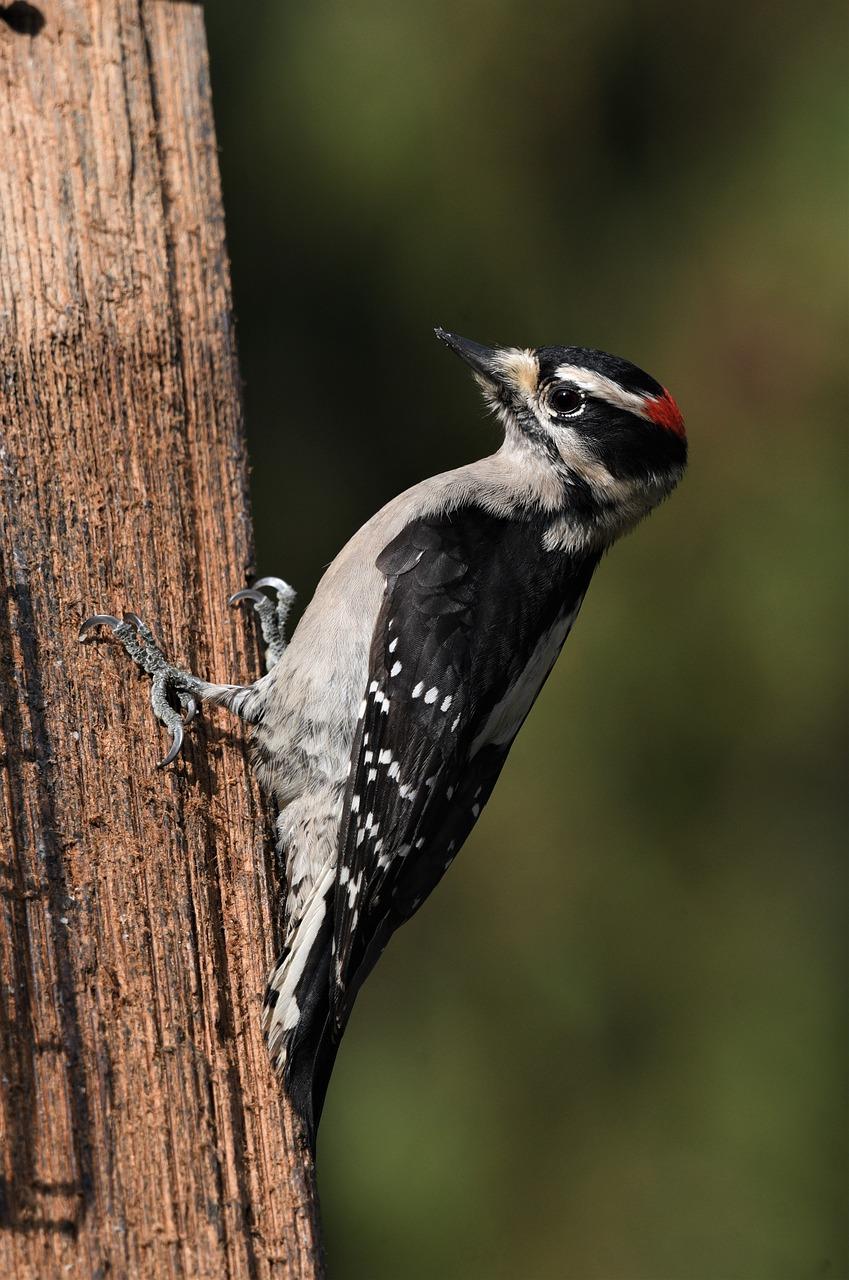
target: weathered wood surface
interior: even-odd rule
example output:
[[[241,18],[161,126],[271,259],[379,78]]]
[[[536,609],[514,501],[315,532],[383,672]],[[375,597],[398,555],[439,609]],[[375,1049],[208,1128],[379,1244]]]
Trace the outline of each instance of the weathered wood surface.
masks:
[[[252,555],[238,377],[202,8],[169,0],[51,0],[0,8],[0,706],[0,1137],[0,1275],[19,1277],[306,1277],[318,1274],[314,1180],[270,1071],[257,1023],[265,974],[273,952],[269,821],[249,774],[241,733],[222,713],[207,713],[193,727],[182,763],[156,771],[168,740],[148,710],[149,685],[113,643],[77,645],[78,625],[91,610],[138,611],[163,638],[170,655],[221,681],[255,676],[258,648],[250,622],[227,611],[226,595],[245,581]]]

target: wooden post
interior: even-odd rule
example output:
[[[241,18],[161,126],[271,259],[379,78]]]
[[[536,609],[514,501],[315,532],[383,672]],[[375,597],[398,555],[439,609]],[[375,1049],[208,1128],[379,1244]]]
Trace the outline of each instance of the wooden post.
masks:
[[[0,705],[0,1275],[22,1280],[74,1277],[298,1278],[320,1274],[313,1171],[271,1074],[258,1026],[264,979],[274,951],[269,820],[249,773],[241,731],[222,713],[207,713],[192,728],[183,762],[163,772],[155,767],[168,742],[148,708],[149,685],[114,643],[77,645],[78,625],[89,612],[135,610],[150,623],[173,658],[217,680],[249,680],[259,672],[253,624],[226,610],[226,594],[246,581],[252,558],[246,465],[223,219],[201,6],[169,0],[17,0],[0,8]]]

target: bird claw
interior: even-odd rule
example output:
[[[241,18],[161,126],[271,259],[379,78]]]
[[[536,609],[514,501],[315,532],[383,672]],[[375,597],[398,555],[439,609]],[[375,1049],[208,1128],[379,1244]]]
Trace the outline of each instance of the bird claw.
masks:
[[[229,607],[233,607],[237,604],[245,600],[250,600],[255,604],[259,604],[263,601],[269,599],[263,593],[252,588],[243,588],[232,594],[228,599],[227,603]]]
[[[182,748],[184,741],[184,734],[183,723],[178,722],[172,726],[172,745],[164,758],[157,763],[157,768],[164,768],[173,762],[179,754]]]
[[[283,580],[277,577],[268,576],[259,579],[253,584],[254,588],[258,588],[269,587],[277,593],[278,597],[290,600],[294,598],[295,592],[293,588]]]
[[[186,679],[185,673],[168,663],[149,628],[135,612],[124,612],[121,620],[110,614],[95,614],[86,619],[81,626],[78,639],[83,644],[96,627],[108,626],[122,643],[128,655],[152,677],[151,704],[157,719],[172,733],[171,747],[156,767],[163,768],[175,761],[183,746],[185,738],[184,727],[192,722],[199,709],[198,699],[181,684],[181,678]],[[176,710],[169,701],[169,695],[180,703],[180,711]]]
[[[278,577],[267,576],[256,580],[252,586],[240,589],[231,595],[228,599],[228,606],[232,607],[245,600],[249,600],[256,606],[268,601],[275,604],[278,609],[285,608],[288,612],[288,607],[294,599],[296,593],[290,585]],[[277,602],[269,601],[269,597],[262,592],[259,588],[268,588],[276,594]]]
[[[89,637],[89,633],[97,627],[104,625],[110,626],[113,630],[119,626],[120,622],[118,618],[112,615],[104,614],[94,614],[87,618],[81,625],[78,635],[78,639],[80,643],[85,643]]]

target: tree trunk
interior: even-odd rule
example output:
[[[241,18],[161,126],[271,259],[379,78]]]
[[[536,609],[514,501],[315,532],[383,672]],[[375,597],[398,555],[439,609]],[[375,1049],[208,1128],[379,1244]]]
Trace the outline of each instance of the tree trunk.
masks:
[[[17,1278],[88,1277],[314,1277],[319,1271],[314,1173],[272,1076],[259,1030],[261,995],[274,950],[270,824],[248,769],[241,731],[219,712],[194,723],[177,766],[157,771],[168,740],[149,709],[149,684],[114,642],[79,646],[77,628],[89,612],[135,610],[154,627],[172,658],[213,679],[247,681],[258,674],[256,638],[248,621],[226,610],[227,593],[245,583],[252,557],[244,440],[202,9],[169,0],[49,0],[38,7],[18,1],[0,8],[0,600],[0,819],[0,1125],[0,1274]]]

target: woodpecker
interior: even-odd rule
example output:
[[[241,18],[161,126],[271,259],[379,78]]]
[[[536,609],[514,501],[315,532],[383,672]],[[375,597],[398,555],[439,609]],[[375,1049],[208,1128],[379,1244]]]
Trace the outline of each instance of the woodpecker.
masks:
[[[421,482],[388,503],[359,530],[328,568],[288,645],[283,635],[293,590],[280,579],[266,578],[234,594],[230,602],[250,601],[259,613],[269,671],[252,685],[213,685],[168,662],[149,629],[135,614],[92,616],[82,625],[81,640],[106,624],[153,679],[151,706],[172,735],[168,764],[182,747],[184,726],[204,701],[226,707],[252,725],[252,757],[259,781],[278,806],[277,839],[285,879],[284,946],[269,976],[261,1019],[273,1064],[313,1143],[332,1068],[357,992],[397,927],[411,917],[445,873],[480,816],[516,737],[571,630],[601,555],[671,492],[686,468],[687,446],[682,414],[666,389],[627,360],[582,347],[487,347],[438,329],[437,336],[469,365],[484,397],[504,428],[503,444],[493,455]]]

